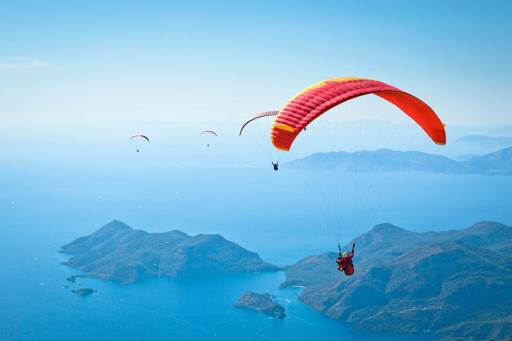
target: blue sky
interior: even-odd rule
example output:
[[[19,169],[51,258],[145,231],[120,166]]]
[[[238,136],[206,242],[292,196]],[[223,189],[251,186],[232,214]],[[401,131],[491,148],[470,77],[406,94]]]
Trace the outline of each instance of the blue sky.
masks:
[[[345,76],[360,76],[381,80],[416,94],[430,104],[449,125],[512,125],[511,105],[512,47],[512,2],[506,1],[128,1],[1,1],[0,9],[0,113],[10,131],[49,127],[62,130],[99,127],[104,124],[125,124],[132,128],[151,122],[193,122],[200,125],[214,120],[236,124],[254,112],[278,108],[291,96],[301,89],[325,78]],[[368,117],[378,118],[387,113],[386,119],[402,119],[389,104],[369,97],[349,105],[350,118]]]

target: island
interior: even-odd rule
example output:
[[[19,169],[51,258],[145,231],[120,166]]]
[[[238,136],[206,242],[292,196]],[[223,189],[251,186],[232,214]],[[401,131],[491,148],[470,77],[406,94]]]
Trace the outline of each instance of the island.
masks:
[[[332,171],[357,172],[422,172],[456,174],[506,175],[512,175],[512,146],[487,154],[467,157],[463,160],[455,160],[444,156],[415,151],[401,151],[382,149],[372,151],[342,152],[316,153],[301,159],[288,162],[282,167],[297,170]]]
[[[71,291],[74,293],[80,296],[87,296],[95,292],[95,290],[88,288],[79,288]]]
[[[358,329],[366,331],[401,333],[431,333],[443,339],[484,340],[506,340],[512,333],[512,227],[494,222],[480,222],[465,229],[436,232],[415,233],[391,224],[381,224],[347,244],[343,249],[351,249],[352,242],[356,242],[355,265],[355,275],[348,277],[336,271],[336,253],[329,253],[308,257],[285,269],[286,280],[281,287],[304,286],[299,298],[301,302],[331,318],[345,322]]]
[[[72,255],[70,259],[63,264],[83,271],[86,276],[107,280],[115,281],[127,284],[154,277],[169,277],[173,278],[196,277],[278,271],[280,267],[264,262],[257,253],[249,251],[217,234],[201,234],[194,236],[190,236],[183,232],[176,230],[160,233],[149,233],[145,231],[135,229],[115,219],[90,235],[79,238],[61,248],[61,252]]]
[[[272,299],[271,295],[267,293],[259,294],[254,292],[248,291],[242,295],[234,305],[235,307],[243,309],[254,310],[265,314],[271,317],[278,319],[282,319],[286,317],[285,311],[284,307]]]
[[[79,278],[83,278],[87,276],[84,275],[72,275],[68,277],[67,276],[66,281],[68,281],[72,283],[76,283],[76,280]]]

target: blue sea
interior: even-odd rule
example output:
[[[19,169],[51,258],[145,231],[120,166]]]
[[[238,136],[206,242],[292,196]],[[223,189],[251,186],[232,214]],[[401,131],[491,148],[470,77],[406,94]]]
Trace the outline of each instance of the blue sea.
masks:
[[[207,167],[185,164],[168,167],[145,167],[143,163],[121,170],[111,165],[86,168],[79,166],[19,165],[2,168],[0,172],[0,260],[0,340],[242,340],[375,340],[430,340],[428,336],[375,335],[352,330],[349,326],[323,316],[298,302],[300,288],[278,289],[279,284],[284,281],[284,273],[261,274],[191,280],[154,279],[131,285],[124,285],[91,279],[78,279],[76,284],[66,282],[65,278],[78,272],[59,264],[68,257],[58,252],[60,246],[76,238],[91,233],[112,219],[118,219],[136,228],[152,231],[178,229],[190,234],[217,233],[259,254],[266,261],[281,265],[291,264],[306,256],[327,251],[335,251],[337,241],[344,243],[378,223],[387,222],[415,231],[438,230],[463,228],[481,220],[494,220],[512,225],[511,201],[512,177],[486,176],[463,176],[414,173],[390,174],[318,173],[295,171],[284,168],[275,173],[271,168],[245,165],[211,165]],[[285,306],[288,318],[276,321],[260,314],[233,308],[233,303],[246,290],[272,293]],[[73,295],[70,289],[88,286],[98,291],[87,297]]]

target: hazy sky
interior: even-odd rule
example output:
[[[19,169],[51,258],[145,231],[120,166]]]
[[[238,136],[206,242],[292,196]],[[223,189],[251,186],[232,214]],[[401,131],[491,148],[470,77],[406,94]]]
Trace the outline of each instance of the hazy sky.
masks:
[[[254,112],[278,108],[291,96],[303,88],[326,78],[345,76],[369,77],[384,81],[417,95],[433,106],[446,123],[454,125],[511,124],[512,32],[512,1],[167,1],[0,1],[0,114],[12,129],[49,125],[57,129],[89,127],[105,123],[123,123],[189,121],[196,122],[217,121],[238,122]],[[356,118],[395,112],[391,106],[377,99],[362,99],[350,106],[350,114]]]

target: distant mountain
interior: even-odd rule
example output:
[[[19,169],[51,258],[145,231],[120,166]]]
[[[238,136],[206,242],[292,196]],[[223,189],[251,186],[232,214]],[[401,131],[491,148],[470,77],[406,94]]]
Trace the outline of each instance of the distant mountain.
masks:
[[[212,275],[257,272],[275,271],[280,268],[265,262],[255,253],[247,250],[217,234],[208,235],[204,234],[191,236],[176,230],[163,233],[150,233],[140,230],[136,230],[121,222],[114,220],[88,236],[80,238],[62,247],[61,252],[75,255],[63,264],[83,270],[88,276],[125,283],[132,283],[147,278],[164,276],[173,277],[208,276]]]
[[[512,175],[512,147],[479,156],[474,156],[462,161],[454,160],[443,156],[414,151],[398,151],[383,149],[373,151],[345,152],[315,153],[305,158],[292,161],[282,166],[293,169],[323,171],[370,172],[402,172],[415,171],[439,173],[469,174],[504,175]]]
[[[485,132],[486,135],[495,136],[512,136],[512,125],[501,125],[500,127],[491,129]]]
[[[512,147],[500,150],[496,152],[480,156],[475,156],[465,161],[461,161],[462,169],[467,173],[481,174],[498,175],[508,175],[512,174]]]
[[[447,144],[443,149],[443,155],[450,155],[459,160],[465,160],[469,156],[489,154],[500,150],[506,148],[512,147],[512,135],[464,135],[459,138]]]
[[[482,222],[463,230],[440,232],[414,233],[390,224],[381,224],[356,239],[355,273],[351,278],[337,272],[335,262],[336,252],[309,257],[286,269],[286,280],[281,287],[305,286],[300,298],[302,302],[332,318],[342,320],[359,329],[403,333],[434,333],[445,339],[484,340],[502,340],[512,335],[512,251],[512,227],[492,222]],[[351,243],[343,247],[349,250]]]
[[[512,137],[504,136],[496,136],[474,135],[465,135],[454,141],[453,144],[468,147],[474,148],[489,149],[493,149],[497,150],[512,146]]]

